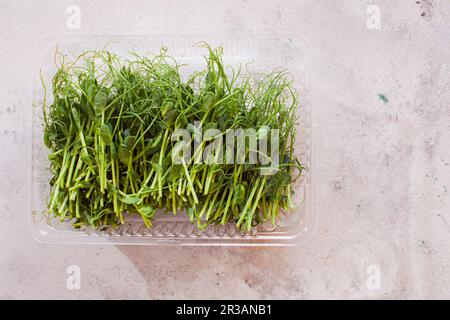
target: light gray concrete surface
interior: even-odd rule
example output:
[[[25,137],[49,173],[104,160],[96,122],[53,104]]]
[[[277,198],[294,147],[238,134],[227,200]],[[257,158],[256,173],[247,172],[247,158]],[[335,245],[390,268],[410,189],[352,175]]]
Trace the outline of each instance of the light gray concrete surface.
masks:
[[[450,298],[450,164],[450,63],[450,2],[429,0],[265,1],[54,1],[0,0],[0,217],[0,298],[276,298]],[[32,44],[39,35],[50,31],[68,35],[66,9],[71,3],[81,7],[81,34],[105,30],[129,30],[143,28],[170,32],[192,27],[218,30],[256,32],[262,28],[275,31],[280,28],[292,29],[307,41],[310,60],[307,68],[313,112],[314,188],[316,220],[311,241],[299,247],[281,248],[201,248],[86,246],[60,246],[39,244],[28,235],[25,224],[30,189],[27,185],[25,155],[27,148],[23,123],[30,111],[32,100]],[[66,267],[77,264],[81,270],[81,290],[68,290]],[[367,8],[372,4],[380,8],[381,30],[367,28],[367,21],[374,12]],[[378,97],[379,92],[388,98],[387,104]],[[381,282],[376,287],[378,270]]]

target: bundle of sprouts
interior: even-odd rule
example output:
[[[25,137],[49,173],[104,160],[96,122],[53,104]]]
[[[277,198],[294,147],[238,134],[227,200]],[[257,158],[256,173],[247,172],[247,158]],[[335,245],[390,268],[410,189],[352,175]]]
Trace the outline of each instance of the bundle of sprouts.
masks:
[[[160,53],[151,57],[133,54],[131,59],[123,59],[107,51],[87,51],[71,62],[65,62],[61,54],[56,54],[58,69],[52,80],[52,102],[43,101],[44,143],[50,149],[51,191],[48,201],[48,213],[63,220],[71,220],[76,228],[87,226],[99,228],[124,224],[124,213],[140,215],[147,227],[151,227],[153,216],[161,209],[172,214],[187,214],[191,222],[202,228],[213,223],[235,223],[238,228],[245,231],[268,220],[274,223],[281,210],[292,208],[292,183],[301,174],[302,166],[294,155],[298,98],[289,75],[284,71],[271,73],[256,79],[249,73],[244,74],[241,67],[235,69],[222,63],[222,48],[213,49],[204,43],[207,53],[205,70],[181,77],[182,66],[162,48]],[[244,133],[231,146],[225,142],[225,136],[231,132]],[[181,142],[180,129],[189,134],[193,139]],[[257,149],[264,141],[270,154]]]

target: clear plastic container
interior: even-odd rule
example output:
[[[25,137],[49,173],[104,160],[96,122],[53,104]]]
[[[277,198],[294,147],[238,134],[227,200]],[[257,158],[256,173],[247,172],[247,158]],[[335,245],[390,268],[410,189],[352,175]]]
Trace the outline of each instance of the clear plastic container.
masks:
[[[31,185],[31,210],[26,213],[30,231],[37,240],[47,243],[70,244],[159,245],[208,245],[231,246],[274,246],[297,245],[304,242],[310,233],[314,217],[311,205],[311,162],[310,101],[306,90],[308,84],[305,72],[307,60],[307,49],[304,42],[293,34],[286,33],[230,34],[160,34],[154,35],[134,33],[122,35],[110,35],[104,34],[85,36],[71,36],[45,35],[36,42],[34,53],[34,105],[32,114],[28,119],[27,125],[30,150],[28,157]],[[204,49],[194,46],[204,40],[213,46],[223,45],[224,51],[224,63],[232,66],[245,65],[249,71],[256,74],[285,69],[294,76],[295,86],[300,96],[300,117],[297,130],[296,152],[302,164],[306,169],[293,187],[295,210],[280,215],[277,226],[273,226],[270,222],[252,229],[250,233],[244,233],[236,229],[234,224],[222,225],[211,225],[201,231],[189,222],[186,215],[157,214],[152,221],[154,227],[147,229],[139,217],[128,217],[125,224],[114,230],[97,231],[88,228],[84,230],[73,230],[69,221],[62,223],[57,219],[49,220],[42,214],[46,207],[46,201],[49,195],[49,180],[51,176],[49,170],[48,151],[43,142],[41,101],[43,97],[43,90],[40,78],[41,73],[49,89],[51,79],[56,70],[54,62],[54,54],[56,47],[70,59],[87,50],[102,49],[107,45],[109,50],[125,58],[132,50],[141,54],[159,52],[161,46],[167,46],[169,54],[188,67],[183,68],[187,73],[204,67]]]

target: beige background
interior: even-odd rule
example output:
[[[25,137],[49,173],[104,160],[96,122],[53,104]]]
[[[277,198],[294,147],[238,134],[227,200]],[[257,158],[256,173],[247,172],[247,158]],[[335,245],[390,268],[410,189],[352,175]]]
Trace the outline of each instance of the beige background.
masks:
[[[450,26],[450,3],[446,1],[383,0],[307,1],[16,1],[0,0],[0,186],[0,298],[312,298],[450,298],[450,200],[448,191],[450,180],[450,92],[449,88]],[[174,32],[193,27],[222,31],[256,32],[263,27],[275,33],[278,28],[291,29],[306,40],[309,46],[310,63],[307,67],[313,113],[314,184],[316,221],[311,240],[303,246],[288,248],[204,248],[84,246],[51,246],[38,243],[28,235],[25,224],[29,199],[25,155],[27,148],[23,121],[29,116],[32,100],[32,44],[39,35],[49,32],[88,34],[100,30],[128,30],[136,28]],[[78,4],[81,9],[81,30],[67,30],[68,4]],[[66,267],[77,264],[81,270],[81,290],[68,290]],[[381,30],[367,28],[368,4],[378,5],[381,15]],[[375,289],[370,284],[379,269],[382,287]],[[377,96],[383,94],[390,100],[386,104]]]

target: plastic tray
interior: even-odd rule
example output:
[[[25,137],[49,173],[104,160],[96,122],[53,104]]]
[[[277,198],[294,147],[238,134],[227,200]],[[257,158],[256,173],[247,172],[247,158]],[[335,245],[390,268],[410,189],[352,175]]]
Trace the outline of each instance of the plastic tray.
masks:
[[[307,77],[305,70],[307,59],[307,52],[304,42],[293,34],[210,34],[181,34],[177,35],[132,33],[119,35],[100,34],[87,36],[47,35],[37,41],[34,51],[34,107],[28,123],[30,152],[28,156],[31,185],[31,210],[26,214],[31,234],[40,241],[47,243],[72,244],[173,245],[200,245],[243,246],[248,245],[271,246],[296,245],[304,242],[310,233],[314,217],[311,207],[311,169],[310,143],[311,139],[310,124],[310,102],[307,92]],[[295,209],[289,213],[281,214],[276,227],[269,223],[256,227],[249,233],[243,233],[236,229],[232,223],[225,225],[212,225],[201,231],[191,224],[184,215],[157,214],[153,221],[153,227],[147,230],[139,218],[128,217],[125,224],[114,230],[96,231],[88,228],[84,230],[75,230],[71,228],[70,222],[62,223],[57,219],[49,220],[41,214],[46,209],[46,200],[49,195],[49,163],[47,159],[48,151],[42,141],[42,111],[40,105],[43,95],[40,73],[50,89],[50,80],[56,69],[53,59],[56,47],[70,59],[87,50],[101,49],[108,45],[108,50],[126,57],[132,49],[141,54],[158,52],[163,45],[169,49],[168,53],[180,62],[188,65],[186,72],[197,70],[204,65],[205,50],[194,45],[205,40],[213,46],[222,45],[224,49],[224,63],[235,66],[245,63],[249,71],[256,74],[269,72],[273,70],[286,69],[293,75],[296,87],[300,95],[300,115],[296,151],[303,165],[306,169],[294,187],[294,199]]]

